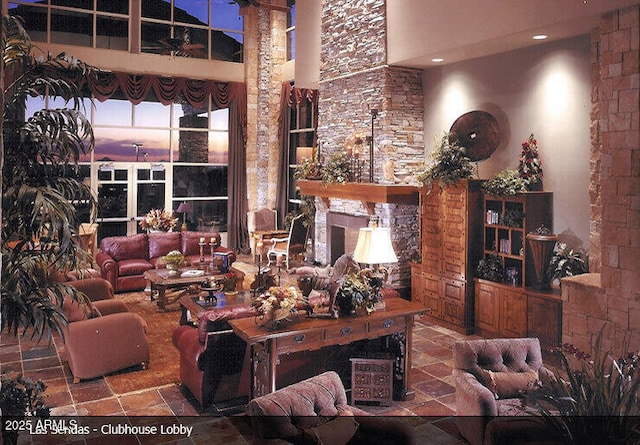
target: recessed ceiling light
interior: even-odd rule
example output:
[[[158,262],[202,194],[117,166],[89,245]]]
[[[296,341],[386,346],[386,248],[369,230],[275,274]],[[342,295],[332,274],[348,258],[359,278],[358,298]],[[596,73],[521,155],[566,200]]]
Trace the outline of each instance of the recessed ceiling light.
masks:
[[[442,58],[434,58],[433,57],[432,62],[439,63],[444,61],[444,59]]]
[[[533,38],[535,40],[543,40],[548,38],[548,36],[544,34],[537,34],[539,35],[534,35]]]

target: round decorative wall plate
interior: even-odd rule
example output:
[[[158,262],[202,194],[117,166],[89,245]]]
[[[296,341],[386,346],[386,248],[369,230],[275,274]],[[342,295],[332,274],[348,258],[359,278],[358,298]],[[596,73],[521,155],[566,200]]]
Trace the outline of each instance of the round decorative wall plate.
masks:
[[[489,158],[498,146],[500,139],[500,134],[497,121],[494,116],[487,112],[477,110],[463,114],[456,119],[449,132],[456,134],[459,140],[459,145],[467,149],[467,156],[473,161],[480,161]]]

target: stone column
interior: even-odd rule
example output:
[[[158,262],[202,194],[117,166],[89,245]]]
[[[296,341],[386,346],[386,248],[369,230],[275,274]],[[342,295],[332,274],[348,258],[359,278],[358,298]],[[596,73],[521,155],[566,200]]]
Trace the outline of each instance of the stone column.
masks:
[[[278,121],[282,74],[281,66],[286,60],[286,35],[287,13],[264,7],[249,6],[242,10],[245,23],[244,60],[247,91],[247,185],[249,210],[265,207],[274,208],[276,199],[276,177],[281,156],[278,138]],[[286,0],[273,0],[269,3],[286,6]]]

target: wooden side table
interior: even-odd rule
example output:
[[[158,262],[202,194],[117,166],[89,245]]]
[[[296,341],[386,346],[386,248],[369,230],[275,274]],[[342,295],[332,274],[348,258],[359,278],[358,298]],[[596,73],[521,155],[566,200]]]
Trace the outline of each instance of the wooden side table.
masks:
[[[358,402],[378,402],[384,406],[390,406],[393,399],[393,360],[379,359],[352,358],[352,373],[351,380],[352,384],[351,393],[351,404],[355,404]]]

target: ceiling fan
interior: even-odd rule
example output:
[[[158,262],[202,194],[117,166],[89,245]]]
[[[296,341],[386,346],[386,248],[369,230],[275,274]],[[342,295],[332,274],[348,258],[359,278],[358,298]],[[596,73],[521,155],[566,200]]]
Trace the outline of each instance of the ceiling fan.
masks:
[[[185,57],[206,58],[206,54],[203,52],[204,46],[203,44],[191,43],[190,33],[188,28],[183,28],[181,37],[164,37],[158,40],[156,46],[141,48],[144,50],[152,50],[157,53],[163,55],[168,55]]]

